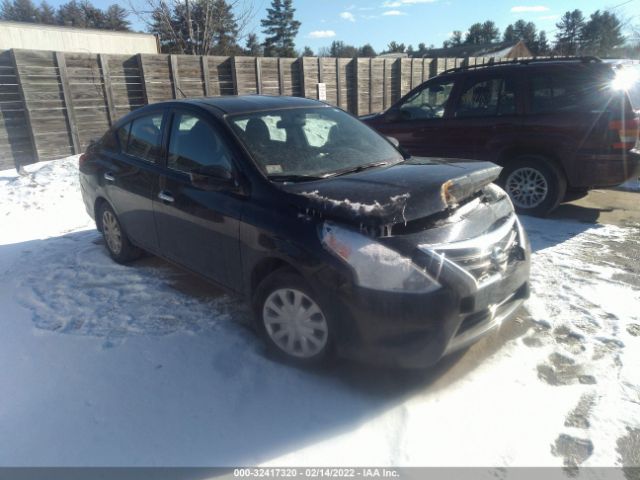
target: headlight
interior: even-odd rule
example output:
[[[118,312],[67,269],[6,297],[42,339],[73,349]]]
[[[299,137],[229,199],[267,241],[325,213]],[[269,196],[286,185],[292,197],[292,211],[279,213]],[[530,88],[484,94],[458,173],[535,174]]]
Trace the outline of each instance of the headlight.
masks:
[[[371,289],[396,292],[424,293],[438,288],[439,284],[424,271],[419,268],[409,259],[364,235],[352,231],[329,222],[325,222],[322,227],[321,238],[324,247],[347,263],[354,271],[357,285]]]

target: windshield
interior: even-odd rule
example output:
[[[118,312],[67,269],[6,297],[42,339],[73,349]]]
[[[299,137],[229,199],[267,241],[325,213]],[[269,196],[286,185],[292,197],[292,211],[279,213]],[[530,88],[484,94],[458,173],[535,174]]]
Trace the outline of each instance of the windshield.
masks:
[[[336,108],[317,107],[275,110],[228,117],[227,120],[258,165],[268,177],[274,180],[291,180],[308,178],[323,177],[359,169],[367,166],[398,162],[404,160],[401,155],[388,141],[353,117]]]

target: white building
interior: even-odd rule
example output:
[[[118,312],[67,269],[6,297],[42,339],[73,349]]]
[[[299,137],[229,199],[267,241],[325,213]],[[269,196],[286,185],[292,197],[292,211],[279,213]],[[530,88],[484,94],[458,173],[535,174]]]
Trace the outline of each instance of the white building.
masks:
[[[13,48],[67,52],[116,54],[127,54],[146,53],[155,54],[159,53],[157,38],[151,34],[104,30],[88,29],[31,23],[0,21],[0,50],[5,50]]]

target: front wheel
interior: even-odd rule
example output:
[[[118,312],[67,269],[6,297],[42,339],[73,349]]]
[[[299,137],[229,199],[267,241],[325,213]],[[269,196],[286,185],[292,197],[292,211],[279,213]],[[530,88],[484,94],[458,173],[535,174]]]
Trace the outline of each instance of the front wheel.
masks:
[[[517,211],[522,214],[536,216],[544,216],[554,210],[564,198],[567,186],[565,177],[561,170],[551,161],[541,156],[529,155],[519,157],[508,163],[503,170],[500,177],[500,182],[504,189],[509,195]]]
[[[265,339],[271,350],[283,358],[293,363],[306,365],[323,363],[330,358],[332,351],[331,327],[325,312],[315,294],[300,275],[287,270],[278,270],[267,277],[259,286],[255,298],[255,312],[258,322],[258,328],[263,332]]]

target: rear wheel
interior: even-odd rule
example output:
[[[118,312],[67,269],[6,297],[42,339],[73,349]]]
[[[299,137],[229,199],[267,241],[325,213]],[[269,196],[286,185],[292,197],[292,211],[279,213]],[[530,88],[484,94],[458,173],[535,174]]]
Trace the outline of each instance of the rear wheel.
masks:
[[[110,205],[106,202],[101,205],[99,212],[100,225],[107,249],[111,257],[118,263],[127,263],[141,256],[142,251],[130,242],[118,219],[116,214]]]
[[[500,182],[505,190],[509,195],[517,211],[523,214],[537,216],[544,216],[556,208],[565,196],[566,188],[566,180],[563,173],[554,163],[543,157],[532,155],[528,155],[519,157],[508,163],[501,173]]]
[[[282,358],[297,364],[322,364],[332,356],[332,341],[330,324],[316,295],[301,276],[289,270],[282,269],[272,273],[259,285],[255,298],[255,312],[259,329],[263,332],[266,341],[271,350]]]
[[[586,197],[589,193],[589,189],[585,188],[579,189],[568,189],[562,201],[566,203],[566,202],[570,202]]]

